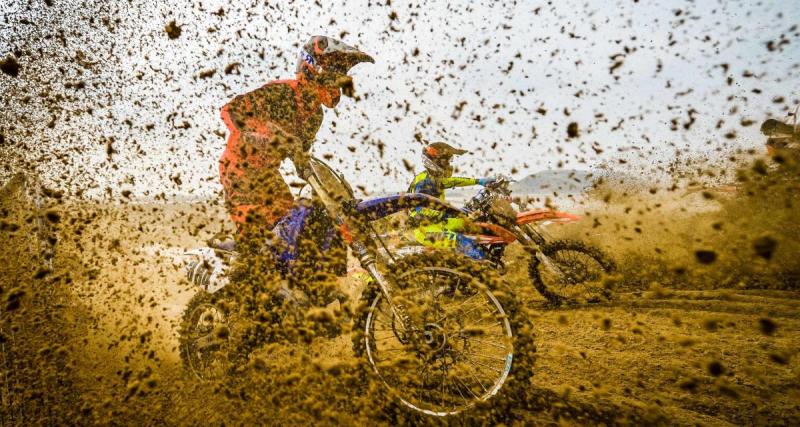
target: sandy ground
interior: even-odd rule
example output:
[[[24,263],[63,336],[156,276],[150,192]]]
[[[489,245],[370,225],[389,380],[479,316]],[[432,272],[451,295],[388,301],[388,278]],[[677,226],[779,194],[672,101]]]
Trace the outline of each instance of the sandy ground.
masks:
[[[759,422],[768,423],[800,415],[800,365],[794,355],[800,342],[800,292],[744,290],[639,292],[619,294],[613,303],[581,308],[547,309],[522,279],[517,285],[527,300],[535,326],[539,351],[532,387],[551,391],[581,405],[649,410],[656,409],[675,422],[691,424],[697,421],[712,424]],[[121,240],[118,249],[120,255],[116,265],[107,266],[94,282],[76,282],[74,290],[90,306],[102,325],[96,329],[98,344],[115,335],[114,325],[121,311],[119,295],[130,298],[123,306],[139,317],[154,320],[146,322],[161,353],[157,356],[165,365],[177,368],[177,328],[182,310],[194,290],[186,284],[174,261],[184,249],[199,246],[223,225],[207,227],[195,236],[174,234],[173,230],[192,230],[193,222],[206,223],[193,206],[142,206],[140,212],[129,213],[127,217],[111,217],[108,226],[97,225],[107,233],[145,223],[141,234],[121,233],[135,238]],[[305,351],[341,358],[352,357],[348,337],[333,341],[323,340]],[[771,337],[760,333],[759,322],[763,318],[772,319],[779,327]],[[159,221],[150,223],[145,219],[156,209]],[[221,210],[208,209],[207,214],[221,218]],[[96,292],[97,284],[107,284],[108,292]],[[354,291],[358,286],[346,280],[342,284]],[[721,367],[721,373],[711,374],[712,365]],[[787,363],[775,362],[775,354],[786,359]]]
[[[775,362],[771,355],[794,354],[798,343],[800,294],[783,292],[768,293],[753,291],[725,292],[683,291],[666,296],[621,294],[620,301],[606,306],[543,312],[536,320],[540,353],[534,384],[588,404],[604,406],[611,404],[632,408],[656,407],[677,424],[703,423],[711,425],[768,424],[779,423],[782,417],[798,417],[800,370],[796,362],[785,364]],[[760,333],[758,320],[766,315],[780,325],[780,331],[768,337]],[[719,367],[722,372],[717,374],[714,367]]]
[[[800,422],[800,364],[797,355],[800,338],[800,292],[750,289],[676,290],[660,287],[620,290],[611,302],[577,307],[549,308],[520,273],[511,278],[534,326],[538,355],[529,392],[546,397],[548,404],[520,410],[516,422],[543,423],[561,421],[582,423],[609,420],[685,425],[739,425],[743,424],[796,425]],[[85,310],[87,340],[77,350],[76,369],[96,378],[81,387],[83,401],[107,394],[104,409],[127,405],[131,401],[114,402],[130,392],[131,381],[124,371],[154,371],[161,384],[174,382],[182,387],[204,387],[187,380],[178,356],[178,327],[184,307],[196,290],[186,282],[178,259],[185,250],[201,246],[210,236],[229,227],[220,206],[208,204],[176,205],[122,205],[100,209],[82,206],[63,207],[62,225],[74,218],[87,224],[80,235],[61,235],[59,267],[74,272],[69,291]],[[309,345],[271,346],[256,353],[266,364],[265,372],[307,372],[308,366],[332,360],[347,365],[356,363],[347,334],[335,339],[317,339]],[[167,424],[182,424],[193,411],[200,415],[204,404],[172,393],[158,404],[158,412],[188,416],[161,420]],[[307,393],[310,387],[319,405],[341,401],[340,390],[319,384],[320,390],[299,380],[298,391]],[[125,410],[96,411],[94,421],[119,421]],[[247,402],[225,407],[231,414],[216,414],[235,423],[237,410],[248,407]],[[339,282],[350,292],[358,291],[360,284],[353,275]],[[386,403],[379,395],[371,400],[377,411]],[[764,321],[777,326],[774,331],[763,332]],[[369,420],[388,422],[380,417],[361,413]],[[558,228],[555,234],[571,234],[569,229]],[[609,231],[593,230],[594,239]]]

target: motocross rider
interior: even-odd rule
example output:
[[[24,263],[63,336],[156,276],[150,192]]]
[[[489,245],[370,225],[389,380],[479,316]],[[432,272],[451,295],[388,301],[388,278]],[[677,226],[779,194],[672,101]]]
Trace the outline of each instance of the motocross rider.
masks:
[[[272,81],[252,91],[235,97],[221,109],[221,116],[230,132],[226,147],[220,160],[220,177],[229,214],[241,233],[247,230],[267,230],[292,209],[294,201],[291,191],[279,172],[279,166],[284,159],[291,159],[301,177],[305,178],[302,166],[323,120],[323,106],[333,109],[338,103],[342,92],[347,96],[352,96],[352,80],[347,74],[350,68],[361,62],[375,63],[372,57],[338,40],[323,36],[313,36],[301,49],[297,63],[295,79]]]
[[[463,218],[453,217],[444,212],[435,209],[424,207],[417,207],[409,213],[411,225],[415,227],[413,231],[415,239],[420,243],[426,246],[437,248],[455,249],[474,259],[482,259],[485,255],[474,239],[463,234],[468,228],[467,220]],[[422,160],[425,171],[415,176],[409,187],[408,192],[413,193],[421,193],[445,200],[445,189],[476,185],[486,186],[496,180],[492,178],[477,178],[453,177],[453,168],[450,162],[453,156],[465,154],[466,150],[459,149],[443,142],[435,142],[424,147],[422,151]]]
[[[323,36],[312,36],[301,49],[296,67],[296,78],[292,80],[275,80],[247,93],[235,97],[221,108],[221,117],[229,130],[227,145],[219,162],[220,178],[224,191],[226,207],[241,236],[246,235],[256,236],[274,228],[280,219],[281,223],[276,232],[287,241],[288,247],[279,257],[279,262],[287,258],[296,258],[300,235],[313,211],[301,203],[295,204],[292,193],[279,172],[279,166],[285,158],[291,159],[300,175],[305,178],[302,166],[323,120],[323,106],[333,108],[339,103],[341,93],[352,97],[352,80],[347,74],[352,67],[361,62],[375,63],[372,57],[338,40]],[[223,266],[211,251],[201,250],[204,255],[187,266],[188,279],[208,289],[219,289],[227,283]],[[234,252],[237,246],[234,240],[219,234],[209,243],[212,248]]]

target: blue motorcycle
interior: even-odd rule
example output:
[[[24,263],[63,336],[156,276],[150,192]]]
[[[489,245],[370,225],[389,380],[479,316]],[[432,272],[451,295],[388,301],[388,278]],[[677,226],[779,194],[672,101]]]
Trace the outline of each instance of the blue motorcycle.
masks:
[[[414,254],[401,256],[390,250],[374,227],[374,222],[395,213],[423,206],[459,215],[466,213],[430,196],[419,194],[402,194],[360,201],[343,177],[318,158],[309,157],[298,169],[315,194],[312,206],[300,206],[280,221],[274,233],[280,244],[273,245],[276,264],[284,276],[291,276],[302,251],[300,243],[305,230],[315,223],[326,232],[315,232],[314,240],[320,252],[345,244],[369,276],[354,323],[353,332],[354,351],[368,364],[376,379],[382,382],[404,406],[424,414],[441,417],[457,414],[513,387],[527,387],[533,359],[527,359],[535,350],[527,318],[521,315],[512,292],[500,279],[496,271],[485,263],[446,254]],[[196,282],[206,287],[190,302],[184,316],[181,331],[181,356],[185,366],[203,380],[231,371],[225,367],[229,333],[220,334],[220,325],[232,329],[236,328],[233,314],[225,304],[212,296],[226,287],[219,277],[211,284],[211,275],[195,265],[192,272]],[[512,366],[517,367],[516,375],[510,376]]]

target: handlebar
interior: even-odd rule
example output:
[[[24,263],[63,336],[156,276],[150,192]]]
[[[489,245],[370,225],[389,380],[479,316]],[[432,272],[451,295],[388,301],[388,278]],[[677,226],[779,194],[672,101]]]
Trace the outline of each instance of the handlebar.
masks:
[[[510,179],[504,176],[498,176],[494,181],[490,183],[485,186],[486,189],[500,193],[506,196],[511,194],[511,191],[509,187],[512,182]]]

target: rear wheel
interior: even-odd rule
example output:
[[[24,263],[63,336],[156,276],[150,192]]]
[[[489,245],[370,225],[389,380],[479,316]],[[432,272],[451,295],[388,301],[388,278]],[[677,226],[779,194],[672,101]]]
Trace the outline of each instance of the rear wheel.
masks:
[[[578,241],[566,240],[556,240],[545,244],[540,247],[544,262],[537,259],[532,260],[529,266],[529,273],[536,289],[553,304],[587,302],[597,302],[608,299],[612,296],[610,290],[604,285],[603,280],[604,275],[611,273],[615,270],[615,265],[604,253],[597,248],[590,246]]]
[[[368,363],[398,400],[408,407],[428,415],[441,416],[454,415],[491,398],[509,383],[524,384],[530,376],[530,366],[522,366],[528,358],[520,357],[518,353],[534,351],[530,328],[522,326],[528,322],[516,314],[516,306],[511,302],[507,307],[508,294],[501,291],[493,292],[487,269],[476,264],[467,270],[431,265],[431,261],[419,258],[407,271],[396,276],[397,288],[392,296],[394,303],[404,308],[401,313],[393,313],[383,295],[376,294],[366,309],[363,345]],[[509,379],[513,359],[516,363],[514,382]],[[410,319],[404,323],[398,316]]]

